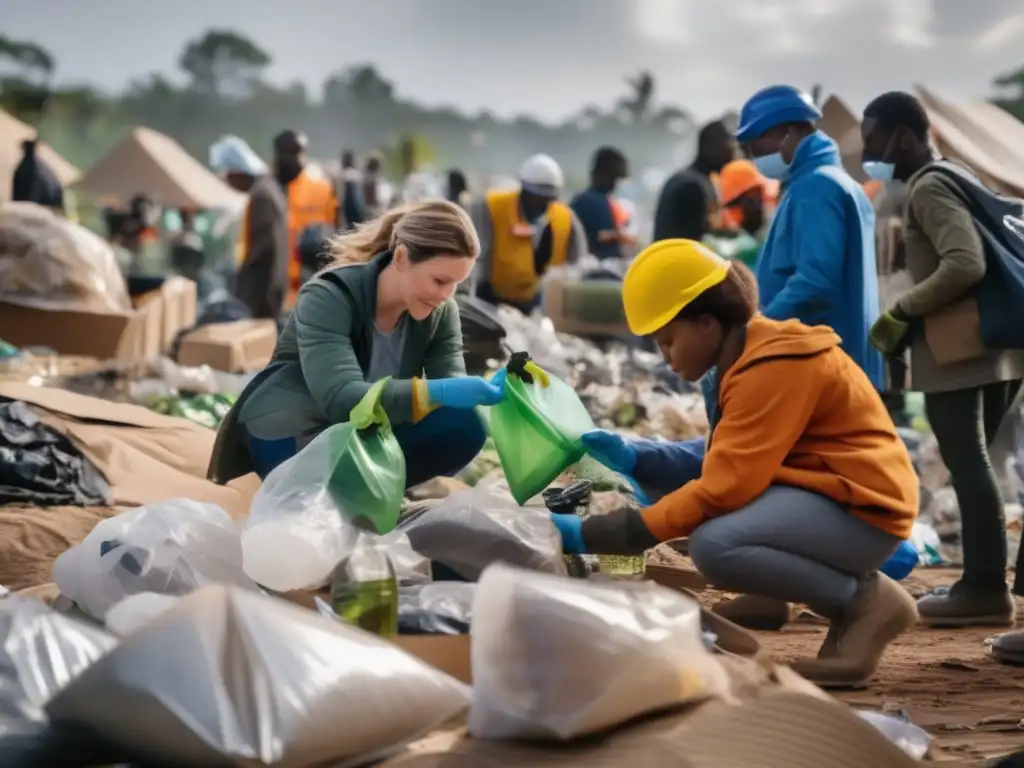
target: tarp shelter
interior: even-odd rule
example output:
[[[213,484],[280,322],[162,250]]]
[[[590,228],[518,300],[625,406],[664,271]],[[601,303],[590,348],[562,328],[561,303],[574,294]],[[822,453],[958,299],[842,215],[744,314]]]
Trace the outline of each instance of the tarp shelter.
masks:
[[[949,159],[958,161],[971,168],[987,186],[1000,193],[1024,198],[1024,123],[1000,108],[986,101],[975,101],[962,106],[953,105],[922,86],[917,86],[916,91],[929,116],[934,141],[941,154]]]
[[[37,132],[35,128],[22,122],[0,108],[0,202],[10,201],[13,175],[23,156],[22,142],[36,138]],[[75,182],[81,175],[78,169],[60,156],[49,146],[41,143],[37,150],[38,156],[53,172],[63,187]]]
[[[862,151],[863,147],[860,130],[860,120],[846,104],[836,96],[832,94],[821,107],[823,116],[817,127],[838,144],[844,167],[851,176],[862,183],[868,179],[862,169]]]
[[[97,199],[125,204],[136,194],[145,194],[157,204],[168,208],[205,209],[236,209],[243,196],[232,189],[170,137],[153,130],[139,126],[87,171],[77,187]]]

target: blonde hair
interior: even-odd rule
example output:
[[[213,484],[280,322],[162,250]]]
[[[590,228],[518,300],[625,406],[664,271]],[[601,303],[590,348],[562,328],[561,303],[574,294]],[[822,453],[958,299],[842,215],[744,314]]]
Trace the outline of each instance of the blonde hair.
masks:
[[[412,262],[424,261],[439,256],[476,257],[480,250],[479,238],[468,214],[458,205],[443,200],[434,200],[397,207],[372,220],[364,223],[354,231],[333,236],[329,244],[332,266],[366,262],[378,253],[405,245]]]

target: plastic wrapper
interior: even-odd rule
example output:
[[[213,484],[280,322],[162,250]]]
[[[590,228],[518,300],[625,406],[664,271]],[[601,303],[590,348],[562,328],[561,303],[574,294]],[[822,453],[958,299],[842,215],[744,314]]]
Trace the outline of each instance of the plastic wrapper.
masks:
[[[473,600],[477,589],[477,584],[456,582],[439,582],[400,590],[398,622],[400,634],[432,634],[451,635],[468,634],[470,630]]]
[[[463,711],[470,697],[467,687],[382,639],[278,599],[216,585],[187,596],[161,616],[126,637],[116,649],[87,670],[46,707],[54,723],[87,727],[134,755],[159,764],[204,767],[269,765],[293,768],[327,765],[339,768],[364,764],[385,755]]]
[[[467,580],[475,581],[488,566],[496,562],[503,562],[527,569],[561,575],[566,573],[561,539],[546,510],[521,507],[505,494],[492,487],[479,486],[470,490],[456,493],[407,517],[401,525],[415,551],[446,566]]]
[[[874,727],[910,757],[916,760],[922,760],[929,751],[932,741],[932,737],[928,732],[911,722],[876,711],[866,710],[861,710],[856,713],[864,720]]]
[[[144,592],[166,595],[183,595],[205,585],[223,583],[253,590],[258,588],[242,571],[242,552],[239,531],[228,514],[218,506],[185,499],[170,500],[137,508],[100,522],[81,543],[61,554],[53,564],[53,578],[61,593],[92,617],[103,620],[109,610],[126,597]]]
[[[0,662],[0,731],[6,731],[8,722],[44,721],[43,706],[84,670],[111,650],[117,643],[116,639],[100,629],[88,626],[53,610],[40,601],[15,595],[0,602],[0,635],[3,639]]]
[[[542,491],[568,467],[578,461],[585,453],[579,436],[594,427],[591,417],[573,389],[557,378],[551,376],[547,387],[535,382],[529,383],[510,369],[506,384],[506,398],[490,410],[490,430],[510,488],[515,499],[522,504]]]
[[[727,673],[703,644],[700,604],[683,595],[648,582],[609,583],[567,580],[495,564],[480,579],[473,605],[472,644],[473,698],[468,724],[470,733],[478,738],[571,739],[615,726],[644,713],[727,693]]]
[[[350,421],[329,427],[294,457],[284,462],[268,475],[253,500],[242,538],[246,573],[262,585],[279,592],[319,588],[326,583],[335,566],[354,546],[357,528],[385,535],[396,526],[404,496],[406,476],[404,455],[379,400],[388,378],[375,383],[351,413]]]
[[[388,556],[396,573],[396,577],[400,586],[418,586],[431,581],[431,564],[428,558],[415,551],[408,536],[404,531],[397,530],[376,539],[375,544],[380,549]]]
[[[67,310],[114,313],[130,311],[132,307],[125,282],[112,247],[95,233],[44,208],[31,203],[12,202],[0,204],[0,301],[47,310]]]

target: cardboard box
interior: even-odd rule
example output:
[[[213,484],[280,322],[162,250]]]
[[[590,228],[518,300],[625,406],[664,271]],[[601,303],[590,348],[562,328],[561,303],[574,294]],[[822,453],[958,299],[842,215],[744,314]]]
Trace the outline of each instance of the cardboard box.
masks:
[[[194,367],[208,365],[215,370],[231,373],[245,373],[263,368],[270,360],[277,342],[277,326],[273,320],[241,320],[233,322],[202,326],[185,336],[178,351],[177,361],[180,365]]]
[[[570,281],[560,278],[547,278],[544,283],[543,303],[546,316],[551,319],[552,324],[556,331],[563,333],[587,337],[600,336],[628,337],[633,336],[625,322],[600,323],[581,320],[570,316],[567,308],[568,292],[571,288]]]
[[[134,311],[106,313],[70,310],[47,310],[0,302],[0,338],[19,347],[40,346],[50,348],[63,355],[84,355],[106,360],[113,359],[127,362],[160,356],[166,352],[178,332],[195,324],[197,299],[195,282],[179,277],[170,277],[156,290],[133,298]]]

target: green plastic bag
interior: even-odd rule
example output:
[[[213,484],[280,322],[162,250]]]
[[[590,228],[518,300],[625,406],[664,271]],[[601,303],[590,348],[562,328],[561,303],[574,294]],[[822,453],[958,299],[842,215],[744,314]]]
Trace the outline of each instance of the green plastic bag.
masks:
[[[344,517],[363,529],[380,534],[388,533],[396,527],[405,491],[406,477],[405,458],[380,401],[383,389],[389,378],[375,383],[350,413],[350,421],[329,428],[329,452],[333,466],[327,485],[328,492]]]
[[[518,363],[509,363],[505,399],[490,409],[490,431],[513,497],[521,505],[542,491],[567,468],[580,460],[585,453],[579,436],[594,427],[591,417],[573,389],[557,378],[544,374],[548,382],[546,387],[534,375],[532,382],[524,380],[521,370],[522,356]]]

